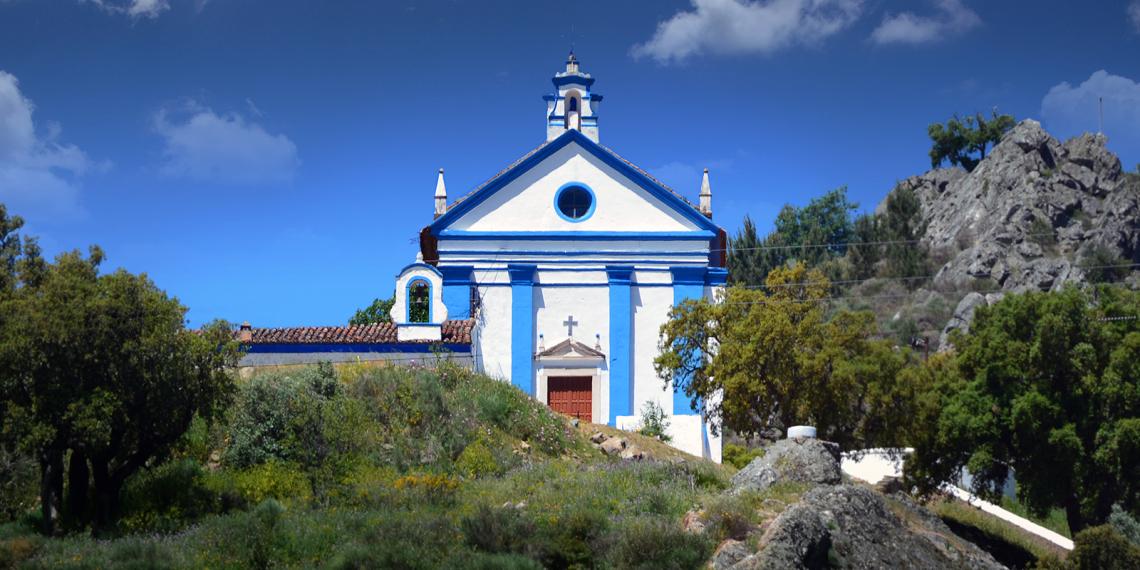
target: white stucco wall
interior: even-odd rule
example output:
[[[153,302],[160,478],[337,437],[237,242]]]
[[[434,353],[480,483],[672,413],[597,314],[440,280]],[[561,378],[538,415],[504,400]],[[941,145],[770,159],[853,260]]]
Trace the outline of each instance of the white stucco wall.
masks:
[[[442,277],[430,266],[422,264],[413,264],[402,271],[396,278],[395,302],[390,312],[390,316],[393,322],[398,324],[407,322],[407,284],[416,279],[422,279],[428,281],[431,287],[431,323],[441,323],[448,318],[446,306],[442,300]]]
[[[664,323],[673,300],[673,287],[631,287],[631,308],[634,313],[631,331],[633,348],[631,376],[635,380],[633,394],[633,412],[640,414],[645,404],[653,400],[671,415],[673,410],[673,393],[662,389],[664,382],[658,379],[653,366],[653,361],[658,354],[657,343],[660,326]]]
[[[511,314],[511,288],[507,286],[480,287],[482,306],[479,312],[479,356],[484,373],[492,377],[507,380],[511,369],[511,343],[512,337]]]
[[[449,229],[492,232],[499,231],[595,231],[652,232],[691,231],[699,229],[695,224],[576,144],[569,144],[529,170],[449,225]],[[587,185],[595,193],[596,205],[593,215],[584,221],[572,222],[562,219],[556,211],[555,196],[558,189],[569,181]]]

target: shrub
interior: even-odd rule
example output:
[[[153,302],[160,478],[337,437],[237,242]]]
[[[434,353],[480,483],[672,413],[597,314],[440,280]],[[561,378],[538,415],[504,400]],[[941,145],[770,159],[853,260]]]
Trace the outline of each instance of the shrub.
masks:
[[[651,400],[646,402],[641,410],[642,427],[638,431],[640,434],[652,437],[656,437],[661,441],[667,443],[672,441],[672,436],[666,435],[666,431],[669,426],[668,416],[663,408],[656,402]]]
[[[490,553],[522,553],[527,542],[535,534],[535,524],[525,513],[514,508],[497,508],[486,505],[482,505],[472,514],[461,519],[458,527],[466,543],[479,551]]]
[[[705,535],[686,532],[673,523],[656,521],[637,521],[621,529],[621,537],[613,549],[611,559],[616,567],[640,570],[682,570],[702,568],[712,554],[713,544]]]
[[[272,460],[237,472],[232,475],[233,483],[240,494],[247,502],[254,504],[259,504],[268,499],[286,500],[295,498],[304,500],[310,497],[310,487],[307,477],[297,467]]]
[[[146,542],[128,539],[119,542],[112,547],[109,554],[110,566],[118,570],[174,570],[178,566],[173,556],[168,550],[152,542]]]
[[[471,557],[465,553],[460,557],[455,557],[451,560],[444,567],[450,570],[543,570],[541,564],[521,554],[491,554],[477,553]]]
[[[15,536],[15,537],[0,540],[0,568],[13,568],[20,562],[31,558],[39,553],[41,549],[40,543],[33,538],[22,536]]]
[[[469,477],[477,478],[487,474],[492,474],[498,471],[499,467],[493,455],[485,443],[484,439],[480,438],[465,448],[456,461],[456,468],[462,473]]]
[[[538,550],[539,558],[545,568],[552,570],[560,570],[597,567],[607,554],[607,533],[609,529],[609,520],[605,515],[593,510],[582,508],[569,513],[562,517],[556,517],[539,526],[534,546]]]
[[[1135,546],[1140,547],[1140,523],[1127,512],[1121,508],[1119,504],[1114,504],[1109,517],[1108,522],[1116,533],[1126,538]]]
[[[745,497],[734,495],[721,495],[712,500],[705,508],[706,525],[705,532],[713,535],[718,542],[728,539],[741,540],[745,539],[751,529],[751,522],[747,514],[751,510]]]
[[[458,480],[445,475],[430,473],[408,475],[399,479],[394,483],[397,490],[403,491],[406,500],[410,502],[427,502],[433,504],[449,503],[454,500],[459,484]]]
[[[722,451],[722,462],[738,469],[744,469],[753,459],[764,456],[764,449],[756,449],[750,450],[743,446],[732,444],[724,444]]]
[[[244,506],[245,500],[225,476],[220,477],[203,470],[196,460],[186,458],[167,462],[151,469],[138,472],[128,479],[121,494],[121,525],[126,532],[144,530],[175,531],[206,515],[222,513]]]
[[[34,458],[9,447],[5,445],[0,445],[0,520],[14,520],[21,514],[25,513],[36,504],[39,492],[39,467]]]
[[[1037,244],[1043,248],[1048,248],[1056,244],[1053,226],[1048,222],[1040,218],[1035,218],[1029,229],[1028,239],[1032,242]]]
[[[290,425],[295,417],[311,412],[306,406],[318,406],[322,401],[337,394],[335,372],[330,365],[296,369],[292,375],[281,377],[274,373],[258,374],[240,386],[237,403],[232,411],[229,426],[229,445],[224,458],[228,464],[241,468],[257,465],[273,459],[282,462],[293,461],[295,453],[287,447]]]
[[[1122,536],[1114,532],[1112,525],[1105,525],[1089,528],[1077,534],[1074,540],[1075,547],[1064,562],[1052,555],[1042,558],[1037,567],[1046,570],[1099,570],[1140,568],[1140,549],[1135,546]]]

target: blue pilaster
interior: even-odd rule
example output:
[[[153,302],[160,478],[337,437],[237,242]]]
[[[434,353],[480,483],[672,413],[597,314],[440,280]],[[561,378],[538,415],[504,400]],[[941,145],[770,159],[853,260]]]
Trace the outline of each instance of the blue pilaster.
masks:
[[[465,265],[458,266],[443,266],[439,267],[443,280],[442,300],[447,308],[449,319],[460,320],[471,318],[471,286],[473,282],[473,266]]]
[[[683,301],[688,299],[697,300],[703,298],[706,281],[706,275],[709,269],[703,266],[675,266],[670,268],[672,277],[674,296],[674,305],[678,305]],[[673,405],[673,415],[694,415],[700,412],[691,409],[689,400],[680,392],[674,392]]]
[[[533,328],[534,324],[533,303],[533,282],[537,267],[533,265],[521,265],[511,264],[507,267],[510,278],[512,292],[511,383],[529,395],[534,396],[533,381]]]
[[[632,404],[633,400],[632,395],[630,345],[631,334],[630,327],[632,318],[631,307],[631,287],[633,266],[606,266],[609,286],[609,350],[610,354],[609,373],[610,394],[608,425],[615,426],[617,416],[633,415]]]
[[[705,286],[716,287],[725,286],[727,281],[728,271],[726,268],[713,267],[715,268],[708,268],[705,278]]]

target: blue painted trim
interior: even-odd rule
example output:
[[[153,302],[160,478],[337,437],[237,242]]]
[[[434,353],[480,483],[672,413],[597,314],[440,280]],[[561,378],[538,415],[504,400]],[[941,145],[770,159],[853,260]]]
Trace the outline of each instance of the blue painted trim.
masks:
[[[539,288],[572,287],[608,287],[609,283],[554,283],[548,284],[536,283],[532,286]],[[672,284],[664,283],[631,283],[631,287],[637,287],[641,288],[648,287],[661,287],[665,288],[674,286]],[[502,287],[513,286],[508,283],[483,283],[478,285],[480,288],[489,287]]]
[[[577,130],[569,129],[566,133],[547,143],[532,154],[465,199],[456,204],[430,226],[432,234],[438,237],[448,226],[520,176],[571,143],[576,144],[669,206],[699,228],[711,232],[708,238],[714,237],[721,228],[698,211],[696,207],[686,202],[657,182],[647,176]]]
[[[673,266],[669,268],[672,275],[673,284],[681,286],[698,286],[703,291],[707,269],[706,267],[687,266]]]
[[[580,269],[574,268],[548,268],[544,267],[539,270],[541,272],[579,272],[588,273],[600,271],[603,269],[599,267],[585,268]],[[669,268],[646,268],[638,267],[634,270],[638,272],[644,271],[653,272],[660,272],[669,271]]]
[[[434,322],[434,304],[432,283],[427,279],[420,276],[415,276],[406,283],[405,300],[405,323],[397,323],[398,325],[417,324],[430,324]],[[429,315],[427,323],[412,323],[410,320],[410,300],[411,298],[410,291],[413,285],[418,282],[426,283],[428,290],[428,301]]]
[[[439,270],[432,266],[428,264],[424,263],[413,263],[406,266],[402,269],[395,275],[398,277],[408,270],[413,268],[420,267],[429,269],[437,275],[443,277]]]
[[[546,101],[550,102],[551,101],[555,101],[559,99],[559,96],[556,94],[547,94],[542,96],[542,98]]]
[[[508,255],[554,255],[559,256],[582,255],[659,255],[682,256],[693,256],[704,257],[707,253],[698,251],[670,251],[666,250],[656,251],[624,251],[602,250],[541,250],[507,251],[485,250],[444,250],[439,253],[452,254],[495,254],[499,256]]]
[[[474,265],[447,265],[441,264],[440,270],[443,276],[442,300],[448,312],[448,318],[453,319],[465,318],[470,316],[471,298],[470,286],[474,283],[473,277]]]
[[[630,326],[632,318],[631,305],[631,285],[634,268],[630,266],[606,266],[609,289],[609,344],[610,362],[609,369],[610,395],[608,424],[614,426],[618,415],[633,415],[632,406],[633,399],[631,378],[630,343]]]
[[[568,76],[554,77],[552,80],[556,87],[561,87],[567,85],[581,85],[588,88],[595,82],[595,78],[588,78],[581,75],[566,75]]]
[[[534,316],[533,309],[533,282],[537,266],[533,265],[516,265],[512,264],[507,267],[511,279],[512,297],[511,364],[511,383],[529,395],[534,396],[533,379],[533,358],[534,354],[533,339]]]
[[[705,278],[705,284],[709,286],[722,286],[726,284],[728,274],[728,270],[725,268],[709,268]]]
[[[597,205],[597,197],[593,190],[586,184],[578,182],[570,182],[559,187],[555,194],[554,203],[554,208],[556,212],[562,219],[571,223],[579,223],[588,220],[593,214]],[[590,197],[591,203],[586,213],[580,218],[575,219],[567,216],[561,209],[559,204],[562,195],[567,191],[572,189],[585,191]]]
[[[707,267],[675,266],[670,268],[673,280],[674,304],[675,306],[687,299],[701,299],[704,295],[705,280],[707,271]],[[691,408],[690,403],[683,393],[675,390],[673,394],[673,415],[693,415],[699,413]]]
[[[437,349],[441,347],[455,353],[471,353],[471,346],[467,344],[445,343],[396,343],[374,344],[249,344],[241,345],[250,353],[276,354],[301,353],[321,353],[325,352],[340,353],[405,353],[428,354],[432,352],[433,347]]]
[[[554,259],[550,258],[520,259],[512,259],[508,260],[500,258],[464,258],[463,261],[471,263],[485,263],[492,267],[477,267],[477,271],[497,271],[502,270],[502,264],[508,262],[550,265],[561,264],[589,264],[593,267],[618,263],[637,263],[639,267],[646,265],[661,265],[672,266],[685,261],[679,260],[661,259],[657,260],[651,259]]]
[[[668,241],[687,240],[702,243],[704,248],[703,256],[708,254],[708,240],[716,236],[712,231],[702,230],[679,232],[615,232],[593,231],[476,231],[442,229],[436,234],[433,226],[433,234],[444,240],[456,239],[469,240],[493,240],[516,239],[541,240],[613,241]]]
[[[396,325],[399,327],[440,327],[443,325],[440,323],[434,323],[429,322],[425,323],[404,323]]]

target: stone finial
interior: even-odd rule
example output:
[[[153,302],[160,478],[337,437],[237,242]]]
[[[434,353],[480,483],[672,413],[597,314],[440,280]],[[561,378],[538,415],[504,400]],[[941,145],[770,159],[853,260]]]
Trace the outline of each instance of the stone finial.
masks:
[[[443,174],[444,170],[441,168],[438,175],[437,184],[434,196],[435,200],[435,219],[437,219],[446,213],[447,209],[447,196]]]
[[[239,330],[239,338],[241,342],[250,342],[252,339],[252,328],[249,322],[245,321],[240,325]]]
[[[711,197],[712,199],[711,189],[709,179],[708,171],[707,167],[704,171],[702,184],[700,192],[699,211],[711,220],[712,218]]]

